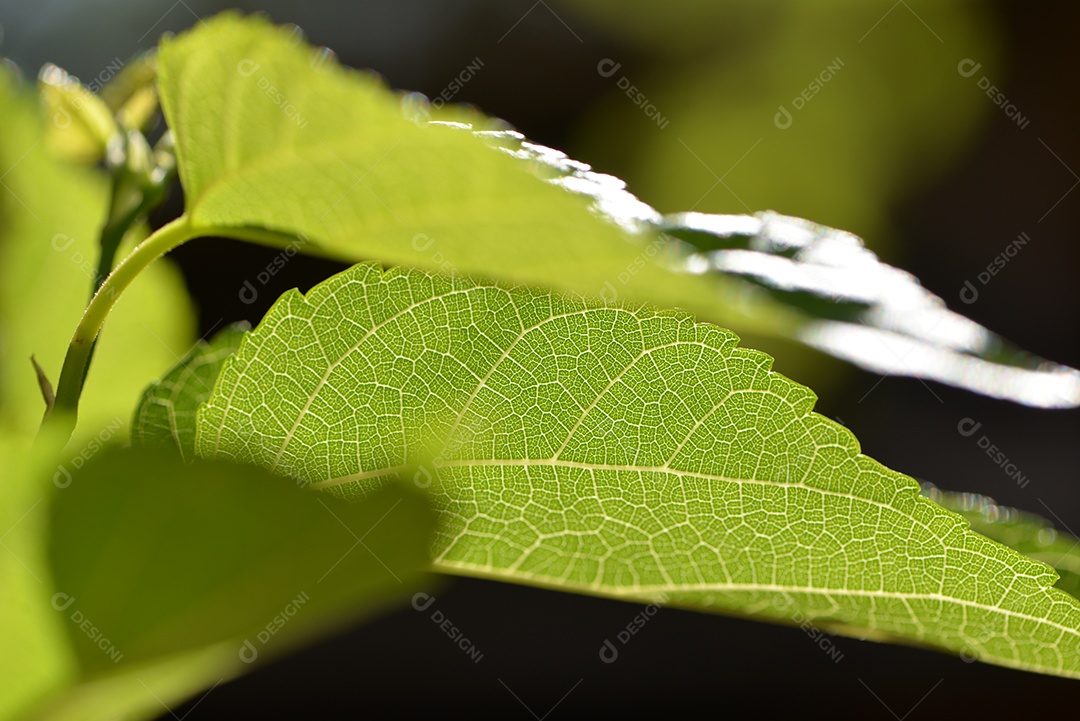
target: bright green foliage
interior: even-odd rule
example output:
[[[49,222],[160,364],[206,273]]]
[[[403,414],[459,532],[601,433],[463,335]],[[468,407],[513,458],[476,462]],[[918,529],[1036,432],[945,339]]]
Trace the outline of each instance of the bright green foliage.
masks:
[[[0,456],[4,464],[0,493],[0,590],[0,646],[0,719],[8,719],[73,678],[76,672],[73,651],[67,643],[61,618],[50,606],[51,587],[45,548],[48,491],[53,488],[51,480],[55,467],[46,452],[32,452],[29,442],[0,432]]]
[[[211,398],[198,415],[197,453],[252,463],[353,496],[416,463],[434,471],[432,490],[445,520],[435,543],[437,569],[625,598],[785,620],[799,613],[834,631],[941,647],[1005,666],[1080,677],[1080,602],[1054,587],[1054,570],[971,532],[963,519],[920,496],[915,482],[859,454],[858,443],[845,428],[812,412],[813,393],[770,370],[771,358],[736,346],[735,335],[676,312],[613,308],[534,291],[487,286],[410,271],[359,265],[302,294],[286,292],[224,368]]]
[[[798,341],[879,372],[928,378],[1038,406],[1068,407],[1080,404],[1080,372],[1035,359],[947,308],[908,274],[879,262],[854,235],[773,213],[723,217],[688,213],[664,216],[623,189],[619,180],[593,172],[560,152],[523,141],[520,135],[484,130],[496,124],[476,112],[438,111],[439,116],[468,121],[473,130],[410,120],[408,113],[425,117],[412,97],[403,102],[372,77],[344,70],[299,41],[297,34],[259,20],[223,15],[162,46],[160,89],[165,115],[176,137],[177,161],[188,207],[181,227],[185,238],[201,234],[233,236],[356,261],[370,260],[505,281],[687,309],[702,318],[745,332]],[[728,247],[753,250],[730,255],[690,252]]]
[[[28,436],[37,429],[45,409],[29,360],[33,353],[55,385],[70,335],[86,306],[98,258],[97,240],[107,207],[107,180],[99,174],[55,159],[47,151],[36,97],[17,91],[4,67],[0,68],[0,247],[0,427]],[[182,281],[174,268],[161,262],[150,268],[118,301],[97,346],[93,367],[83,394],[74,444],[76,450],[99,433],[123,437],[131,410],[148,383],[177,361],[191,343],[192,314]]]
[[[413,588],[425,566],[434,518],[420,495],[404,486],[392,486],[356,505],[316,493],[254,467],[202,461],[186,466],[173,453],[157,450],[102,451],[56,497],[51,509],[49,554],[57,592],[50,601],[58,618],[63,618],[85,682],[191,654],[224,676],[236,675],[249,663],[273,657],[342,623],[360,617]],[[205,684],[201,678],[195,686],[173,692],[172,702]],[[161,711],[152,693],[144,693],[150,710]]]
[[[333,62],[312,66],[313,51],[288,32],[258,19],[223,15],[180,37],[163,43],[159,57],[160,91],[166,118],[175,135],[179,170],[191,223],[196,227],[256,227],[305,235],[312,243],[303,249],[355,261],[372,258],[436,268],[444,261],[462,273],[508,273],[519,280],[580,287],[583,282],[595,292],[637,254],[616,228],[590,215],[586,202],[539,180],[520,163],[489,148],[481,139],[448,127],[422,126],[402,116],[399,99],[375,77],[343,69]],[[572,267],[578,278],[559,278]]]
[[[266,229],[304,238],[298,249],[356,262],[378,258],[382,262],[511,281],[597,295],[624,274],[633,281],[624,290],[634,298],[664,306],[681,305],[714,319],[742,316],[717,280],[672,273],[651,262],[644,249],[651,235],[634,238],[590,210],[588,200],[542,180],[553,170],[510,157],[479,137],[455,128],[416,122],[403,116],[400,99],[373,76],[341,68],[304,44],[288,29],[269,25],[265,20],[224,14],[162,45],[158,60],[160,96],[166,119],[175,136],[178,169],[185,194],[187,220],[196,231],[282,244],[291,239],[265,236]],[[470,117],[475,125],[496,124],[482,117]]]
[[[75,663],[64,637],[61,620],[49,605],[50,581],[45,556],[46,512],[54,474],[64,483],[61,459],[55,444],[41,443],[33,452],[29,444],[46,408],[29,359],[32,353],[55,383],[67,341],[86,304],[97,254],[95,244],[107,203],[105,178],[57,160],[46,151],[44,122],[39,114],[38,98],[18,90],[7,69],[0,64],[0,457],[5,465],[0,490],[0,662],[0,718],[6,718],[73,677]],[[177,273],[166,264],[154,268],[119,302],[97,349],[95,368],[84,393],[79,425],[69,451],[73,454],[92,452],[101,442],[126,435],[125,421],[145,384],[170,365],[187,346],[191,326],[190,306]]]
[[[0,719],[34,708],[36,719],[140,718],[292,647],[402,595],[434,554],[436,570],[785,622],[806,619],[829,631],[940,648],[1008,667],[1080,678],[1080,602],[1075,548],[1040,520],[939,497],[955,514],[920,496],[915,482],[864,457],[847,430],[813,413],[814,393],[772,371],[768,355],[737,347],[736,335],[678,312],[626,307],[551,292],[616,295],[763,328],[807,342],[807,316],[864,323],[860,297],[781,286],[749,272],[786,307],[745,296],[719,255],[688,257],[696,232],[731,241],[728,222],[745,229],[739,239],[774,261],[791,248],[764,249],[767,231],[745,231],[749,217],[661,216],[581,164],[512,136],[408,119],[398,98],[373,77],[344,69],[264,20],[226,14],[162,45],[159,81],[153,54],[131,63],[98,101],[57,70],[45,75],[46,122],[0,67],[0,448],[7,476],[0,486]],[[233,327],[188,352],[190,310],[177,276],[158,263],[114,306],[103,301],[169,248],[199,235],[224,235],[398,268],[361,264],[309,292],[285,294],[253,333]],[[58,427],[46,426],[33,451],[27,441],[45,408],[27,359],[32,352],[55,381],[66,339],[78,322],[73,347],[86,352],[106,315],[72,443],[61,453]],[[99,255],[97,239],[125,240],[119,258],[137,241],[139,222],[174,177],[168,135],[152,153],[139,131],[154,121],[159,95],[175,144],[187,212],[131,255],[82,316]],[[112,214],[105,228],[106,177],[48,154],[93,161],[121,127],[127,140],[126,170],[115,164]],[[179,358],[180,363],[145,391],[134,418],[134,450],[102,449],[122,428],[142,387]],[[81,361],[67,365],[61,408],[78,402]],[[403,473],[432,492],[439,524],[419,497],[394,481]],[[485,129],[502,127],[470,110],[440,114]],[[540,291],[465,279],[460,274],[525,283]],[[652,262],[668,252],[699,276]],[[646,220],[619,227],[619,203]],[[759,225],[810,223],[764,215]]]
[[[247,324],[238,323],[223,329],[210,342],[199,341],[183,360],[147,389],[136,410],[132,425],[132,439],[135,444],[150,447],[178,447],[182,457],[189,460],[194,458],[195,418],[198,407],[209,397],[214,383],[225,361],[235,352],[248,329]]]

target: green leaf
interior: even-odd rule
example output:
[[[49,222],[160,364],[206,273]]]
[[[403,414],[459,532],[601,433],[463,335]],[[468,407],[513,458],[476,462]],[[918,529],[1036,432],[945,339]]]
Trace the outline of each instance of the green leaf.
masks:
[[[394,484],[356,504],[312,492],[290,479],[273,477],[259,468],[207,461],[185,464],[170,451],[145,449],[105,450],[90,461],[56,497],[51,507],[49,553],[56,590],[50,604],[64,621],[79,663],[83,685],[183,656],[214,649],[212,666],[226,677],[238,674],[250,663],[273,657],[332,628],[364,616],[411,591],[426,565],[434,517],[419,492]]]
[[[69,340],[87,304],[98,259],[98,239],[108,204],[108,181],[102,174],[55,159],[46,149],[44,125],[35,95],[18,91],[5,66],[0,66],[0,267],[0,428],[26,436],[36,433],[45,408],[29,359],[32,353],[55,385]],[[96,348],[93,369],[88,378],[72,448],[79,449],[88,443],[126,435],[126,421],[146,385],[173,364],[191,345],[193,325],[191,306],[178,271],[169,264],[155,264],[118,301]]]
[[[159,89],[166,118],[176,137],[177,156],[191,235],[228,235],[283,245],[290,240],[266,231],[304,236],[302,249],[351,261],[372,260],[494,279],[686,309],[708,320],[751,333],[791,339],[880,373],[922,377],[1027,404],[1048,407],[1080,406],[1080,372],[1021,353],[982,327],[949,310],[910,275],[882,263],[852,235],[770,212],[754,217],[685,213],[665,217],[626,191],[623,183],[559,152],[533,143],[474,112],[443,110],[439,116],[467,123],[417,123],[405,117],[401,107],[421,118],[430,115],[413,95],[400,100],[372,76],[344,70],[301,42],[296,31],[228,13],[161,45]]]
[[[646,217],[659,223],[659,214],[620,190],[621,180],[592,173],[589,184],[594,194],[567,191],[582,186],[563,177],[568,170],[588,168],[555,151],[519,141],[522,136],[504,130],[505,124],[460,109],[443,110],[440,117],[472,121],[478,132],[462,132],[462,123],[418,122],[406,117],[401,106],[414,106],[414,97],[399,98],[375,76],[346,69],[300,41],[295,28],[275,27],[263,18],[224,13],[173,39],[163,39],[158,59],[158,88],[165,117],[174,135],[178,169],[185,194],[185,235],[226,235],[287,246],[294,235],[304,239],[299,249],[350,261],[371,260],[497,278],[596,295],[612,288],[621,273],[633,275],[633,297],[662,305],[685,305],[716,317],[741,317],[722,288],[712,281],[672,272],[650,261],[656,251],[644,249],[657,230],[641,222]],[[611,192],[611,204],[596,203],[595,192],[600,185]],[[628,217],[611,217],[617,207]]]
[[[60,618],[50,606],[51,587],[45,545],[48,497],[56,467],[51,457],[55,444],[44,443],[32,450],[29,440],[0,431],[0,456],[3,460],[3,475],[0,484],[0,610],[0,679],[0,719],[18,718],[27,707],[71,681],[77,671],[75,659]]]
[[[1057,530],[1051,522],[1039,515],[998,504],[993,498],[975,493],[944,492],[929,483],[922,483],[923,493],[934,502],[965,517],[975,531],[1012,548],[1027,556],[1052,566],[1059,575],[1055,586],[1075,597],[1080,597],[1080,540],[1066,532]]]
[[[189,460],[194,457],[195,423],[197,409],[209,396],[224,362],[236,351],[250,327],[245,323],[237,323],[227,327],[215,335],[211,342],[201,341],[174,367],[146,390],[136,410],[132,426],[132,440],[134,444],[149,447],[166,447],[178,449],[182,457]]]
[[[109,143],[119,131],[109,106],[100,98],[61,68],[47,63],[39,74],[40,92],[46,115],[49,121],[46,142],[50,150],[59,157],[85,163],[94,163],[101,159]]]
[[[162,44],[158,62],[160,96],[167,121],[174,134],[178,166],[190,225],[211,234],[248,227],[306,236],[305,250],[353,261],[369,259],[482,274],[499,273],[520,281],[600,291],[606,278],[626,266],[639,253],[616,227],[592,215],[585,201],[540,180],[514,159],[492,150],[484,140],[445,126],[418,124],[402,116],[399,99],[374,76],[344,69],[333,62],[313,65],[319,56],[287,29],[272,26],[262,19],[225,14]]]
[[[860,454],[857,442],[845,428],[812,412],[814,393],[770,370],[771,358],[737,346],[735,335],[676,312],[619,308],[522,289],[510,289],[364,264],[330,279],[303,296],[293,290],[281,298],[222,371],[213,395],[199,412],[196,447],[200,455],[250,462],[353,496],[419,462],[445,520],[435,542],[436,569],[586,593],[787,621],[803,618],[840,633],[937,647],[1005,666],[1080,678],[1080,602],[1054,587],[1055,571],[970,531],[965,520],[920,496],[917,483]]]

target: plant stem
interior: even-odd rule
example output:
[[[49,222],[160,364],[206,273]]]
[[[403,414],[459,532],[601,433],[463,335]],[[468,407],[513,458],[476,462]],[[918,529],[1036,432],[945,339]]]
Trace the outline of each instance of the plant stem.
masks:
[[[122,240],[135,222],[140,217],[149,209],[150,201],[149,197],[143,196],[138,203],[132,204],[121,212],[113,210],[117,213],[107,221],[100,232],[100,256],[90,299],[100,288],[111,271],[116,252]],[[114,198],[117,191],[114,188]]]
[[[201,234],[199,230],[192,228],[186,216],[182,216],[157,230],[136,247],[103,281],[91,300],[72,337],[63,365],[56,393],[55,405],[46,415],[42,425],[49,423],[55,413],[65,418],[64,422],[73,431],[78,404],[94,343],[107,316],[118,298],[136,276],[155,260],[170,250]]]
[[[167,194],[176,176],[175,169],[165,173],[162,178],[153,184],[133,185],[130,174],[123,173],[113,179],[112,198],[110,204],[109,216],[100,233],[100,255],[91,295],[91,300],[111,272],[116,253],[123,239],[134,224],[162,202]]]
[[[219,235],[283,248],[296,241],[296,235],[254,227],[194,227],[186,214],[158,229],[132,250],[103,281],[91,300],[72,337],[62,368],[56,392],[54,405],[46,412],[42,424],[65,431],[68,438],[74,430],[77,418],[77,409],[96,339],[109,313],[122,293],[139,274],[156,259],[182,244],[197,237]]]

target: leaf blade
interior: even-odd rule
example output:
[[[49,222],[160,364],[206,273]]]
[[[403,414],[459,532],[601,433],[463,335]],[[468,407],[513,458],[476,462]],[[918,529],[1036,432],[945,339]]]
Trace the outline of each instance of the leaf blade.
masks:
[[[1080,677],[1080,602],[1053,587],[1055,571],[971,532],[964,520],[919,496],[916,482],[860,454],[857,442],[845,428],[813,413],[814,394],[772,371],[766,355],[737,347],[735,335],[677,313],[619,308],[537,292],[360,265],[315,287],[306,297],[292,291],[281,298],[226,368],[198,419],[196,452],[273,468],[352,496],[410,464],[430,462],[434,497],[446,520],[435,543],[436,569],[632,599],[790,621],[795,612],[842,632],[938,647],[1015,668]]]
[[[209,396],[219,373],[226,360],[236,351],[249,328],[246,323],[237,323],[227,327],[215,335],[211,342],[199,341],[193,349],[160,379],[147,388],[135,411],[132,427],[132,440],[135,445],[147,447],[172,447],[178,449],[183,459],[194,459],[195,416],[198,408]]]
[[[399,100],[373,78],[328,63],[315,70],[309,63],[309,49],[296,43],[287,29],[271,26],[263,20],[224,14],[192,32],[163,43],[158,60],[160,93],[165,117],[175,134],[178,166],[192,225],[208,229],[256,227],[309,237],[305,250],[353,261],[371,259],[436,268],[447,262],[460,273],[491,274],[493,253],[511,251],[515,262],[505,270],[522,282],[557,283],[570,267],[575,277],[560,284],[600,288],[612,269],[622,268],[638,254],[617,228],[591,215],[586,202],[540,180],[513,159],[492,151],[484,140],[440,125],[420,126],[402,116]]]
[[[420,493],[395,483],[358,504],[344,503],[253,467],[202,461],[186,463],[166,449],[111,449],[101,452],[79,470],[70,486],[58,493],[50,508],[48,554],[56,591],[51,600],[54,616],[62,621],[79,663],[79,677],[43,706],[84,715],[97,708],[101,718],[113,718],[117,712],[147,716],[160,711],[160,703],[175,703],[203,686],[232,677],[330,631],[381,610],[391,601],[401,600],[423,576],[434,518]]]
[[[353,262],[372,260],[576,292],[685,308],[708,320],[749,333],[794,340],[875,372],[920,377],[1039,407],[1080,406],[1080,372],[1020,352],[986,329],[946,309],[941,299],[922,289],[914,278],[877,260],[854,236],[770,212],[747,217],[686,213],[664,216],[626,191],[622,181],[598,172],[558,151],[535,144],[474,112],[445,113],[475,123],[430,122],[419,125],[404,117],[400,106],[415,105],[415,98],[398,99],[371,77],[345,71],[332,62],[312,67],[309,52],[287,29],[272,27],[265,20],[225,14],[162,46],[160,89],[166,119],[176,135],[178,160],[192,223],[209,234],[241,235],[252,227],[311,239],[304,249]],[[787,241],[810,234],[819,236],[796,254]],[[733,251],[725,245],[742,235],[745,248]],[[878,291],[868,304],[862,290]]]

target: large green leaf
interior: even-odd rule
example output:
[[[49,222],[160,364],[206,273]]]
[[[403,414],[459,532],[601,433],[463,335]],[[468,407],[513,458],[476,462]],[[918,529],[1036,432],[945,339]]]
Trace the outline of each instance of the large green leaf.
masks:
[[[1080,677],[1080,602],[1054,587],[1055,571],[970,531],[967,521],[920,496],[917,483],[864,457],[850,431],[812,411],[813,392],[770,370],[771,358],[737,346],[735,335],[678,313],[614,307],[521,289],[511,289],[361,264],[302,295],[292,290],[280,299],[223,370],[210,400],[199,411],[196,452],[253,463],[353,496],[419,462],[446,520],[435,542],[436,566],[440,570],[590,593],[789,621],[800,616],[842,633],[940,647],[1004,666]]]
[[[324,495],[255,467],[203,461],[188,465],[169,451],[145,449],[103,451],[83,468],[51,504],[49,553],[56,592],[51,599],[52,613],[64,621],[80,667],[79,684],[43,707],[86,709],[78,701],[104,680],[113,701],[103,700],[100,718],[113,718],[121,710],[141,718],[160,712],[160,703],[173,703],[203,686],[238,674],[254,662],[271,658],[346,621],[358,618],[413,590],[427,564],[434,517],[420,493],[403,485],[391,486],[355,505]],[[191,681],[185,688],[163,677],[161,690],[139,686],[144,673],[164,665]]]
[[[209,342],[201,341],[175,366],[146,390],[136,410],[132,425],[132,439],[135,444],[144,446],[177,448],[184,459],[194,458],[195,424],[197,409],[209,396],[223,364],[235,352],[249,327],[246,323],[236,323],[222,330]]]
[[[441,110],[435,115],[468,122],[414,122],[403,115],[402,106],[423,120],[432,114],[410,95],[404,103],[372,76],[346,71],[302,43],[293,30],[272,27],[264,19],[223,15],[176,39],[162,43],[160,89],[166,117],[175,134],[179,168],[187,202],[185,236],[221,234],[280,244],[291,241],[268,231],[304,237],[300,249],[353,261],[372,260],[465,274],[685,309],[736,330],[796,340],[880,373],[918,376],[1036,406],[1071,407],[1080,404],[1080,373],[1022,353],[982,327],[953,312],[909,275],[882,263],[852,235],[770,212],[754,217],[684,213],[665,217],[626,191],[623,183],[555,150],[531,143],[474,112]]]
[[[627,266],[639,253],[618,228],[591,214],[586,201],[542,181],[522,163],[492,150],[483,139],[447,126],[417,123],[403,116],[399,99],[374,76],[346,70],[333,61],[312,65],[318,56],[288,29],[271,26],[266,20],[225,14],[160,46],[159,87],[165,117],[174,133],[179,173],[185,191],[186,213],[193,228],[209,234],[240,228],[259,228],[306,236],[303,249],[353,261],[367,259],[437,268],[445,264],[462,273],[499,274],[520,281],[599,292],[607,279]]]

